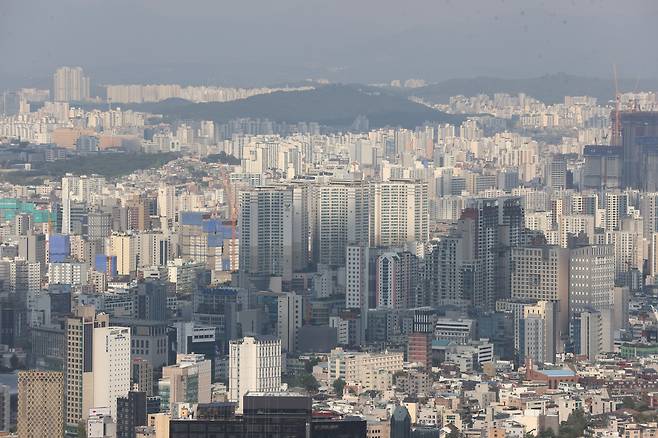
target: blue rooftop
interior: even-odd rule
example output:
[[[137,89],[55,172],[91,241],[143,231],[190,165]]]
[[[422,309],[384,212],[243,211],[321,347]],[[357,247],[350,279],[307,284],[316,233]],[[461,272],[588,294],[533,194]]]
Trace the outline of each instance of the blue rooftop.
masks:
[[[539,370],[539,372],[549,377],[570,377],[575,376],[575,373],[570,370],[563,369],[559,370]]]

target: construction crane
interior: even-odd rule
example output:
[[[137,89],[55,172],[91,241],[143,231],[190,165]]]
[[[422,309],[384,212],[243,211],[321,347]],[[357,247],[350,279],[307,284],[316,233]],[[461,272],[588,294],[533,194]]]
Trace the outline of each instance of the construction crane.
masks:
[[[235,267],[236,261],[235,257],[236,243],[237,210],[235,203],[233,190],[230,179],[230,171],[225,167],[222,176],[223,184],[225,195],[228,201],[229,213],[229,218],[231,225],[231,237],[229,257],[229,262],[231,267]]]
[[[618,83],[617,69],[616,64],[613,64],[613,71],[615,91],[615,107],[614,122],[612,132],[611,144],[617,146],[621,144],[621,130],[620,115],[621,97],[619,92]]]

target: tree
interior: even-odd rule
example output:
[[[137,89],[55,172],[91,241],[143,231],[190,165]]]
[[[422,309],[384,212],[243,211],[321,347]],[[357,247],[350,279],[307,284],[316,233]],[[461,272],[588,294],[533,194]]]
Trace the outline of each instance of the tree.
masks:
[[[583,411],[579,409],[571,413],[566,422],[563,422],[560,426],[558,434],[559,438],[577,438],[582,436],[584,431],[587,427],[588,421]]]
[[[300,380],[303,387],[309,392],[313,392],[313,393],[317,392],[319,388],[319,384],[316,378],[311,374],[305,374],[301,376]]]
[[[77,430],[77,437],[80,438],[86,438],[87,436],[87,432],[86,423],[85,421],[81,421],[78,423]]]
[[[335,393],[340,397],[342,397],[346,383],[342,378],[341,378],[334,380],[333,385],[332,383]]]
[[[316,357],[314,357],[305,362],[305,369],[307,373],[312,373],[313,369],[313,367],[319,363],[320,362],[320,358]]]

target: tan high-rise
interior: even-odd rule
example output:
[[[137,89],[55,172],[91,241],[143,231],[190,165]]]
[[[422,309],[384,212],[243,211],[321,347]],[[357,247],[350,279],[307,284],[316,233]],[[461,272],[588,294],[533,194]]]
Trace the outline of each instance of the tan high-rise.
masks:
[[[62,372],[42,371],[21,371],[18,375],[18,402],[17,429],[19,438],[54,438],[63,437],[64,431],[64,377]]]

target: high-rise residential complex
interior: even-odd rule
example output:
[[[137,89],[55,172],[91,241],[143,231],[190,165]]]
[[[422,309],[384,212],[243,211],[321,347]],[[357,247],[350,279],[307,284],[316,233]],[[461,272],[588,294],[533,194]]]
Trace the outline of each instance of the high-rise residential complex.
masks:
[[[288,187],[260,187],[240,192],[240,241],[239,258],[240,272],[246,276],[279,276],[289,281],[292,277],[293,263],[293,232],[303,232],[293,229],[293,190]]]
[[[368,246],[355,246],[351,245],[346,247],[346,283],[345,306],[348,309],[360,309],[362,314],[366,314],[369,307],[370,266],[369,265],[370,259]]]
[[[297,331],[301,328],[303,316],[303,297],[293,292],[286,292],[277,296],[277,335],[281,342],[282,351],[291,352],[296,350]]]
[[[316,203],[315,210],[316,218],[312,229],[315,237],[313,239],[314,258],[319,263],[334,266],[345,266],[346,249],[348,245],[362,244],[368,241],[369,233],[369,206],[370,192],[368,186],[364,182],[339,181],[315,187],[312,194]]]
[[[427,242],[429,234],[428,193],[427,184],[421,181],[403,180],[392,180],[388,181],[372,183],[370,187],[370,246],[397,246],[416,241],[421,242]]]
[[[55,101],[60,102],[78,102],[88,100],[90,96],[90,81],[81,67],[60,67],[55,71],[53,79],[53,96]]]
[[[559,341],[557,337],[558,331],[556,326],[558,322],[557,318],[558,314],[558,303],[553,301],[538,301],[535,305],[528,305],[523,308],[523,318],[520,323],[521,333],[521,347],[520,351],[524,359],[529,358],[538,363],[546,362],[549,363],[554,363]]]
[[[525,224],[524,213],[519,197],[505,197],[496,199],[475,199],[468,208],[464,210],[460,219],[458,229],[467,238],[466,249],[467,259],[473,263],[473,286],[465,288],[473,291],[472,299],[472,305],[479,309],[486,310],[494,309],[496,300],[509,297],[509,275],[510,265],[513,261],[509,252],[522,243],[522,233]]]

